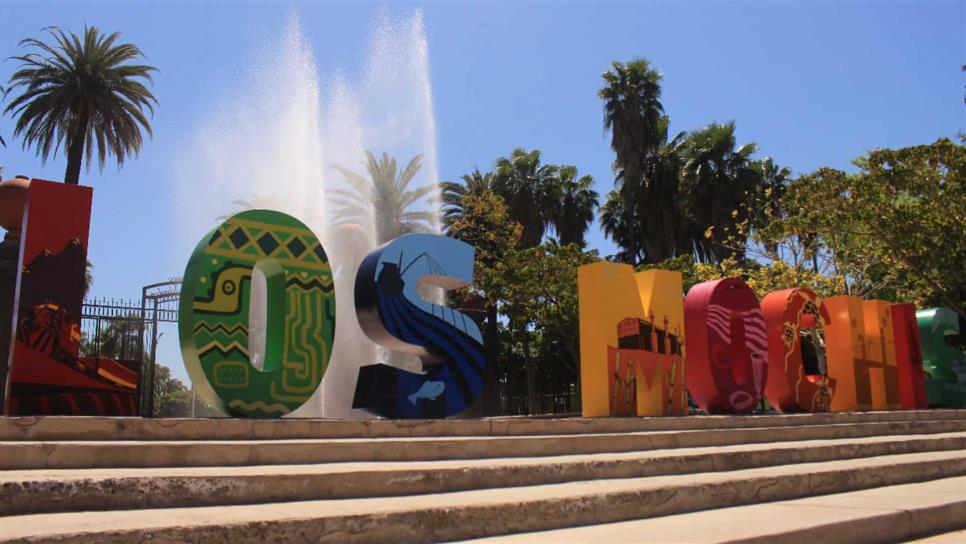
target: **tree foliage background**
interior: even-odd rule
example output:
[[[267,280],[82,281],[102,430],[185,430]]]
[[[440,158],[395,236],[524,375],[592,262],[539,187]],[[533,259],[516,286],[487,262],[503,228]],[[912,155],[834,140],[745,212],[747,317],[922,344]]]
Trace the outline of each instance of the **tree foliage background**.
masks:
[[[899,149],[875,149],[855,160],[852,173],[826,167],[800,174],[759,155],[757,144],[736,142],[734,121],[713,124],[669,137],[670,117],[661,103],[662,74],[644,58],[625,63],[613,62],[599,95],[604,105],[604,125],[613,135],[615,185],[599,208],[596,193],[567,198],[577,186],[575,168],[542,163],[539,150],[514,149],[508,157],[495,159],[492,172],[477,170],[443,186],[446,233],[477,246],[476,280],[471,290],[454,296],[455,303],[478,314],[487,331],[490,365],[498,375],[488,384],[505,397],[520,393],[527,398],[514,410],[528,414],[562,410],[557,393],[579,391],[579,329],[576,268],[602,258],[583,242],[583,235],[596,218],[619,252],[604,259],[633,264],[637,269],[660,268],[682,272],[685,290],[697,283],[725,277],[740,277],[761,297],[775,290],[805,285],[823,296],[849,295],[915,304],[919,307],[947,306],[966,318],[966,146],[947,138]],[[550,236],[570,218],[568,244]]]

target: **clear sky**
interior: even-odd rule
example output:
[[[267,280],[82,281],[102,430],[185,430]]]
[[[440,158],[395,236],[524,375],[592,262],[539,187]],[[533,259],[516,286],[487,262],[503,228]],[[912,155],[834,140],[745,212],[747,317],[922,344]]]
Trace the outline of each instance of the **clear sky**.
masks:
[[[675,132],[696,129],[712,121],[736,120],[739,143],[757,142],[762,157],[769,156],[799,174],[823,166],[850,168],[850,160],[871,148],[906,146],[954,136],[964,128],[964,78],[960,68],[966,61],[966,2],[597,2],[361,3],[14,2],[0,1],[0,58],[20,53],[19,39],[43,36],[41,28],[54,24],[80,33],[84,23],[123,34],[123,40],[136,43],[159,70],[153,90],[161,103],[153,119],[154,139],[146,142],[140,157],[119,170],[113,165],[82,175],[82,183],[95,187],[89,258],[95,264],[93,296],[138,298],[141,285],[181,275],[192,245],[171,233],[187,196],[172,187],[186,146],[197,145],[199,125],[252,71],[252,61],[283,30],[292,13],[298,14],[319,74],[351,73],[364,63],[374,21],[382,14],[402,19],[421,9],[428,45],[439,179],[455,179],[477,167],[483,170],[516,147],[539,148],[546,162],[576,165],[582,174],[593,174],[602,197],[612,186],[611,153],[596,92],[610,61],[646,57],[664,73],[663,102]],[[62,156],[43,165],[13,137],[13,120],[4,115],[0,129],[9,146],[0,149],[5,178],[20,174],[54,180],[63,179],[64,163]],[[163,339],[159,359],[185,379],[172,328]],[[595,225],[588,240],[605,255],[614,251]],[[0,82],[6,82],[17,63],[0,61]],[[203,170],[192,183],[206,184]]]

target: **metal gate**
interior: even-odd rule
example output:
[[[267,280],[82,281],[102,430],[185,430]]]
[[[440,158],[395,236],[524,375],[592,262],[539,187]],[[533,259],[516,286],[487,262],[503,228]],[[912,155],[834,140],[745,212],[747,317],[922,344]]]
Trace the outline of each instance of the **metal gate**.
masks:
[[[176,323],[178,318],[178,304],[180,296],[181,278],[173,279],[143,287],[141,301],[100,298],[84,299],[81,324],[82,335],[81,354],[130,362],[138,369],[137,405],[139,416],[152,417],[154,406],[154,385],[157,345],[159,337],[158,327],[159,323]]]

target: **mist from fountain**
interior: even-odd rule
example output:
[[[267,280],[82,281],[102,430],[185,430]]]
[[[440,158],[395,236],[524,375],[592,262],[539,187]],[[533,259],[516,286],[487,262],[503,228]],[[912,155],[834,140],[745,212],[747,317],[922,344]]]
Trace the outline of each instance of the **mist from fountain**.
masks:
[[[333,224],[329,219],[336,211],[326,197],[326,191],[346,186],[334,165],[365,174],[364,149],[378,155],[387,150],[403,165],[416,154],[423,153],[423,166],[412,183],[413,188],[438,183],[435,126],[429,71],[428,45],[420,11],[401,18],[379,15],[373,28],[364,67],[357,73],[337,73],[320,80],[312,49],[298,15],[291,15],[281,38],[262,47],[231,97],[202,124],[180,165],[181,222],[191,246],[224,217],[250,207],[283,211],[301,220],[319,236],[329,256],[336,279],[337,333],[328,371],[312,399],[292,415],[298,417],[368,417],[364,412],[350,409],[359,367],[382,360],[385,356],[362,332],[355,316],[353,298],[354,273],[360,261],[374,246],[374,220],[362,227]],[[438,192],[422,209],[439,215]]]

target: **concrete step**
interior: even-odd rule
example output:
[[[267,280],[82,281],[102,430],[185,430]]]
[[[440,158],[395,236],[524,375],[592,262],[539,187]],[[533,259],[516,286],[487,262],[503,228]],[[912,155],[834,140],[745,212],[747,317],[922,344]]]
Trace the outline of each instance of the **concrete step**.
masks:
[[[735,543],[830,544],[855,544],[897,542],[939,532],[966,527],[966,477],[955,477],[919,483],[892,486],[814,497],[614,523],[463,541],[469,544],[519,544],[605,542],[613,544],[647,542],[703,544]],[[966,531],[955,531],[916,541],[933,544],[966,542]]]
[[[599,479],[612,479],[736,470],[796,463],[808,463],[932,451],[966,450],[966,432],[923,435],[790,442],[623,453],[526,458],[409,462],[358,462],[325,464],[228,467],[75,469],[8,471],[0,474],[0,515],[91,510],[205,506],[360,497],[395,496],[491,488],[527,486]]]
[[[627,418],[538,418],[497,418],[466,420],[381,420],[360,421],[321,419],[248,420],[244,419],[157,419],[94,417],[30,417],[0,418],[0,441],[52,441],[59,440],[82,441],[107,440],[228,440],[472,436],[495,436],[589,434],[689,430],[702,430],[811,425],[957,420],[966,420],[966,410],[923,410],[917,411],[868,412],[735,416],[706,416]]]
[[[807,425],[709,430],[564,435],[380,438],[362,439],[185,441],[114,441],[0,442],[0,470],[74,468],[195,466],[222,466],[325,463],[361,461],[401,461],[544,456],[637,451],[674,448],[720,446],[739,444],[959,432],[966,431],[966,419],[931,420],[823,425]]]
[[[0,542],[43,542],[62,541],[110,543],[131,541],[216,543],[263,542],[422,542],[454,540],[679,514],[701,510],[800,498],[966,475],[966,449],[785,465],[732,471],[600,480],[395,497],[354,498],[228,506],[40,514],[0,518]]]
[[[963,544],[966,540],[966,529],[954,531],[938,534],[928,537],[907,541],[907,544]],[[960,522],[966,518],[966,514],[960,514]]]

